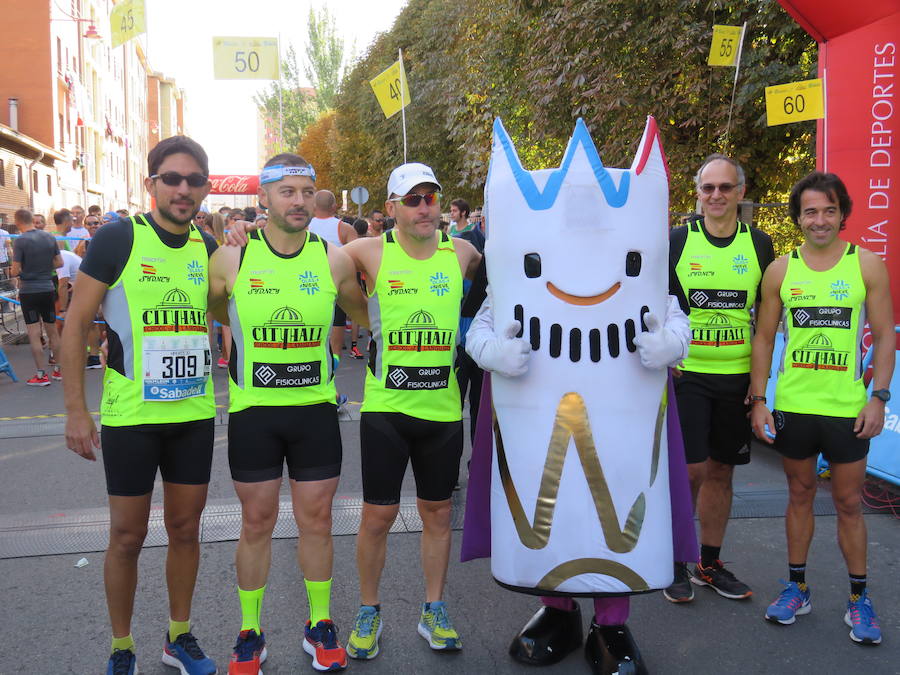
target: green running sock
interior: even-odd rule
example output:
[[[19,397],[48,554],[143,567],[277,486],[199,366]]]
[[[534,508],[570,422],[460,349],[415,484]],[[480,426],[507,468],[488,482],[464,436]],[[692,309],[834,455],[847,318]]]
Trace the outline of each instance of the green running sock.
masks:
[[[305,584],[307,592],[310,611],[310,618],[311,626],[315,627],[318,622],[325,619],[330,619],[330,595],[332,583],[332,578],[325,581],[311,581],[305,578]]]
[[[112,638],[111,652],[117,649],[135,651],[135,645],[132,634],[130,634],[121,638]]]
[[[238,588],[239,597],[242,615],[242,620],[241,631],[253,629],[259,635],[261,631],[260,625],[261,607],[267,584],[262,587],[254,590],[246,590]]]
[[[170,619],[169,626],[169,631],[168,633],[170,642],[174,643],[177,638],[181,635],[190,632],[190,620],[184,621],[177,621]]]

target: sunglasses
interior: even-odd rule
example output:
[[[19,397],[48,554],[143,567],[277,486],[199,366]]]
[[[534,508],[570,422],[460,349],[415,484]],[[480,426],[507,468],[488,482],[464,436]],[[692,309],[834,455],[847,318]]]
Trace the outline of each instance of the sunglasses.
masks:
[[[166,186],[177,187],[181,185],[182,181],[187,181],[188,185],[193,188],[199,188],[205,186],[209,177],[199,173],[195,173],[185,176],[176,172],[166,172],[166,173],[151,175],[150,179],[160,179]]]
[[[438,202],[441,196],[441,192],[431,192],[424,194],[409,194],[402,197],[391,199],[392,202],[398,202],[407,207],[415,208],[419,206],[422,200],[424,200],[426,205],[430,206]]]
[[[739,186],[739,185],[728,183],[723,183],[721,184],[703,184],[699,186],[700,191],[705,194],[710,195],[714,193],[718,189],[721,194],[726,195]]]

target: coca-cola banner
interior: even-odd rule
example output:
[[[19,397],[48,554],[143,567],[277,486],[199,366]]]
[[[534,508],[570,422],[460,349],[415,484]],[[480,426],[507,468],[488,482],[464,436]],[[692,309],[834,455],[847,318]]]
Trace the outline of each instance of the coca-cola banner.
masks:
[[[259,177],[256,175],[233,175],[210,175],[209,177],[212,184],[210,194],[252,195],[257,194],[259,182]]]

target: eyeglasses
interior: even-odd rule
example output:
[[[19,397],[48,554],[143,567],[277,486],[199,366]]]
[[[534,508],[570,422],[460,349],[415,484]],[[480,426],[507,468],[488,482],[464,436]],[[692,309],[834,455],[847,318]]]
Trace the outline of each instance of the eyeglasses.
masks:
[[[181,185],[182,181],[187,181],[188,185],[193,188],[199,188],[204,186],[208,182],[208,177],[199,173],[195,173],[185,176],[176,172],[165,172],[167,173],[151,175],[150,179],[160,179],[166,185],[172,187],[177,187]]]
[[[703,184],[698,187],[703,194],[711,195],[718,189],[721,194],[725,195],[730,193],[731,191],[740,186],[740,184],[723,183],[721,184]]]
[[[406,195],[402,197],[390,199],[393,202],[398,202],[407,207],[415,208],[419,206],[422,200],[424,200],[426,205],[430,206],[434,204],[441,198],[441,192],[430,192],[425,194],[419,194],[415,193]]]

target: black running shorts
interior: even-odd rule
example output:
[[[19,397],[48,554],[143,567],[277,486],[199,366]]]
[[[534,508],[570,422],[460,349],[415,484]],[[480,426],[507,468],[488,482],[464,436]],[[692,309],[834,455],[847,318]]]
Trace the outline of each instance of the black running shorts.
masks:
[[[118,496],[139,496],[151,493],[158,468],[163,481],[177,484],[202,485],[209,484],[214,440],[214,419],[164,424],[151,424],[119,427],[101,426],[101,444],[108,494]]]
[[[675,391],[685,448],[687,464],[702,462],[709,458],[728,465],[738,465],[750,463],[751,428],[747,416],[748,408],[744,403],[748,390],[750,378],[748,374],[711,374],[683,371],[680,377],[674,378]]]
[[[19,299],[24,318],[25,324],[34,324],[40,321],[47,323],[55,323],[56,319],[55,306],[55,293],[52,291],[29,293],[19,295]]]
[[[338,327],[344,329],[346,325],[347,317],[346,313],[339,306],[335,305],[334,310],[333,326]]]
[[[778,452],[786,458],[800,460],[816,456],[820,451],[830,463],[851,463],[866,458],[869,448],[869,439],[859,439],[853,430],[855,418],[832,417],[828,416],[787,412],[775,410],[773,414],[775,425],[775,437],[774,446]]]
[[[282,478],[284,461],[287,461],[289,477],[296,481],[314,481],[332,478],[340,475],[342,456],[342,446],[336,406],[332,403],[325,402],[316,404],[297,406],[256,406],[230,414],[228,429],[228,454],[233,481],[252,483]]]
[[[462,421],[440,422],[424,420],[400,413],[384,412],[365,412],[361,414],[360,435],[364,502],[378,505],[391,505],[399,503],[402,483],[407,465],[411,460],[419,500],[442,501],[450,498],[458,478],[459,464],[463,448]]]

